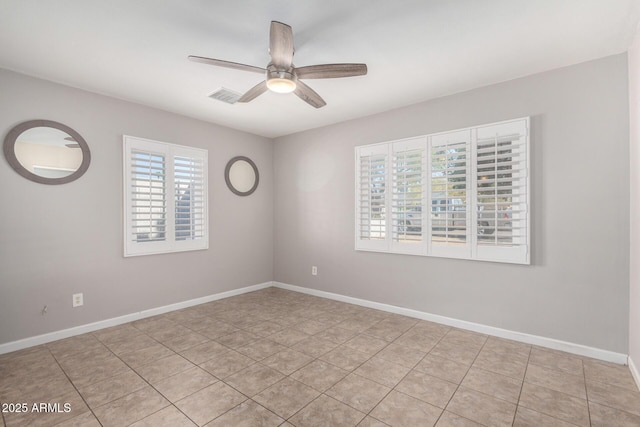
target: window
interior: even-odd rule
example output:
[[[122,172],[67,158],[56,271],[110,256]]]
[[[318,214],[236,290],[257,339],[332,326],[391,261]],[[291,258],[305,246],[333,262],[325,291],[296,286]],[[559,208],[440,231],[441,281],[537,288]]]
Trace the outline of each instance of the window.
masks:
[[[204,249],[208,248],[207,171],[207,150],[159,142],[124,135],[124,189],[125,199],[124,256],[131,256]]]
[[[529,147],[529,118],[515,120],[402,140],[356,147],[356,249],[433,256],[529,264]]]

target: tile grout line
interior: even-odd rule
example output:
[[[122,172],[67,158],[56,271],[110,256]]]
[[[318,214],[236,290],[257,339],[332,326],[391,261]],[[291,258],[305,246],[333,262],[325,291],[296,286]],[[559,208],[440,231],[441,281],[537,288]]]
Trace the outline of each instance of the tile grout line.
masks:
[[[143,381],[150,387],[159,394],[170,404],[152,413],[147,415],[140,419],[135,421],[130,424],[136,423],[169,407],[169,406],[173,406],[175,408],[189,420],[196,425],[198,425],[195,421],[191,419],[188,415],[183,412],[171,401],[163,394],[158,390],[145,378],[141,375],[131,366],[111,350],[108,345],[103,342],[97,337],[94,334],[94,338],[98,340],[103,345],[116,357],[123,363]],[[158,344],[172,351],[172,350],[150,335],[148,333],[137,328],[133,324],[133,322],[130,322],[132,328],[134,328],[142,334],[146,335]],[[139,390],[135,390],[116,399],[104,403],[102,406],[115,401],[123,397],[128,396],[134,393]],[[122,353],[123,354],[132,353],[138,350],[132,350],[134,351]],[[178,353],[174,351],[174,354],[178,354]],[[149,348],[148,346],[143,348]],[[98,418],[96,415],[96,419]]]
[[[247,398],[242,402],[226,411],[208,422],[208,423],[212,421],[221,417],[227,413],[248,401],[250,401],[262,407],[266,410],[270,412],[280,418],[284,420],[280,425],[287,421],[278,414],[256,401],[251,397],[248,396],[244,393],[233,386],[233,385],[226,383],[223,379],[219,380],[226,385],[232,388]],[[261,393],[265,390],[287,378],[290,376],[286,376],[275,383],[256,393],[256,395]],[[260,364],[257,360],[255,364]],[[262,364],[260,366],[266,366]]]
[[[289,422],[289,420],[302,411],[311,404],[322,396],[332,399],[361,413],[364,413],[357,409],[326,394],[326,391],[334,386],[335,384],[326,390],[320,392],[320,394],[297,411],[285,420],[285,422]],[[333,363],[326,361],[320,359],[322,356],[334,350],[347,342],[351,339],[359,335],[363,334],[364,331],[360,332],[356,332],[354,336],[351,337],[346,341],[338,345],[334,348],[313,359],[312,361],[295,371],[294,373],[301,369],[314,361],[320,361],[329,364],[338,368],[343,369],[343,368],[333,364]],[[367,359],[359,364],[356,368],[352,369],[346,376],[339,380],[336,384],[340,382],[350,374],[355,374],[355,370],[357,369],[385,348],[392,343],[390,343],[372,355]],[[337,327],[341,322],[333,325],[326,329],[329,329],[333,327]],[[381,322],[384,319],[382,319],[375,322],[371,327]],[[369,415],[366,413],[362,420],[357,423],[359,424]],[[315,336],[323,331],[318,332],[318,333],[310,335],[310,337]],[[291,348],[290,346],[286,348]],[[287,377],[290,377],[291,373],[290,375]],[[294,378],[291,379],[295,380]],[[329,313],[331,312],[326,312]],[[318,391],[320,390],[315,390]]]
[[[445,334],[441,336],[431,349],[422,357],[420,359],[403,377],[391,390],[386,396],[385,394],[385,398],[394,390],[399,393],[406,394],[396,390],[396,387],[408,376],[410,372],[414,370],[417,365],[430,353],[433,348],[438,345],[443,338],[448,334],[451,329],[450,327]],[[395,343],[404,333],[397,338],[391,343]],[[442,414],[442,412],[436,421],[437,424],[437,422]],[[409,329],[409,330],[416,326],[414,325],[413,327]],[[418,321],[416,325],[419,323]],[[381,352],[383,349],[379,351]],[[383,399],[381,401],[385,399],[383,397]],[[407,330],[405,333],[408,332]],[[414,396],[409,396],[412,397]],[[427,403],[429,402],[424,402]],[[431,405],[434,406],[436,405]],[[443,411],[444,413],[444,408]]]
[[[585,394],[587,410],[588,417],[589,421],[589,425],[592,426],[591,415],[590,407],[589,402],[589,394],[587,384],[586,374],[586,370],[584,365],[584,361],[585,360],[581,359],[582,372],[584,381],[585,390]]]
[[[163,410],[170,406],[174,407],[181,413],[196,425],[198,424],[193,420],[186,414],[179,409],[174,403],[168,399],[158,390],[145,378],[140,375],[137,371],[121,358],[110,349],[107,344],[106,344],[97,337],[91,333],[93,337],[101,343],[110,352],[124,364],[141,379],[151,388],[159,394],[170,403],[170,404],[140,419],[133,422],[132,424],[142,420]],[[132,324],[134,322],[130,322],[131,326],[143,334],[147,336],[163,347],[167,348],[173,352],[174,351],[170,349],[153,337],[146,332],[139,329]],[[101,406],[114,402],[114,401],[132,394],[138,391],[138,390],[133,391],[133,392],[125,394],[125,395],[104,403]],[[138,350],[133,350],[135,351],[122,353],[123,354],[131,353]],[[176,351],[173,353],[179,355]],[[148,346],[143,348],[149,348]],[[98,419],[97,415],[95,419]]]
[[[533,385],[559,393],[570,398],[585,400],[586,404],[589,421],[589,425],[592,425],[587,386],[586,373],[584,365],[584,357],[578,357],[582,368],[582,375],[576,375],[562,371],[562,370],[544,366],[529,362],[527,365],[528,370],[529,364],[561,373],[577,377],[582,377],[584,380],[585,399],[579,397],[568,393],[564,391],[561,391],[549,388],[545,386],[539,385],[532,383]],[[561,419],[554,415],[522,406],[525,408],[542,414],[549,417],[569,424],[576,425],[573,421],[568,421]],[[627,411],[606,405],[602,405],[614,410],[628,413]],[[520,406],[519,402],[517,406]],[[524,388],[524,381],[523,386]]]
[[[308,403],[301,408],[285,420],[287,421],[285,422],[289,422],[289,420],[302,411],[308,406],[322,396],[324,396],[330,398],[351,408],[361,413],[363,413],[363,412],[355,408],[354,408],[347,404],[326,394],[326,391],[333,387],[334,386],[345,378],[351,374],[355,374],[355,370],[357,369],[377,354],[381,351],[382,351],[382,349],[372,355],[369,358],[362,362],[355,368],[351,370],[348,374],[333,385],[320,393],[318,396]],[[347,370],[330,362],[322,360],[318,357],[313,360],[319,360],[319,361],[327,363],[338,368]],[[322,355],[320,357],[328,353],[329,353],[339,347],[345,343],[350,340],[348,340],[339,345],[338,343],[338,346],[331,350],[330,350]],[[369,415],[365,413],[365,417],[362,418],[364,419]],[[362,333],[358,333],[354,336],[360,335]],[[380,322],[381,321],[377,321],[374,325]],[[359,425],[362,420],[358,422]],[[318,334],[314,334],[313,336],[317,335]],[[297,369],[296,371],[293,372],[297,372]]]
[[[489,336],[485,334],[485,340],[483,344],[471,363],[470,364],[465,374],[456,388],[456,389],[447,403],[443,411],[443,415],[451,401],[462,385],[463,382],[466,377],[480,354],[486,345],[487,341],[489,340]],[[467,418],[454,412],[453,413],[466,419],[468,419]],[[479,423],[477,424],[482,424],[477,421],[473,420],[473,421]]]
[[[370,415],[380,403],[390,395],[393,390],[399,393],[406,394],[396,390],[397,385],[404,380],[409,373],[426,358],[426,357],[444,338],[452,329],[450,326],[446,333],[442,335],[426,354],[411,368],[395,386],[391,388],[391,390],[368,412],[365,417],[369,416],[377,420],[378,419]],[[394,339],[394,340],[382,349],[375,353],[374,356],[378,354],[390,345],[396,341],[419,323],[419,321],[410,328],[402,334]],[[444,412],[444,408],[441,413],[436,420],[435,426]],[[423,400],[417,399],[421,401]]]
[[[281,418],[283,418],[279,415],[257,402],[252,398],[243,393],[239,390],[238,390],[230,384],[228,384],[224,379],[218,379],[226,385],[234,389],[247,398],[247,399],[234,407],[229,409],[212,420],[208,421],[210,422],[222,416],[230,411],[235,408],[239,406],[248,400],[249,400],[264,408],[270,412]],[[290,374],[287,375],[283,378],[274,384],[271,385],[267,387],[263,390],[258,393],[257,394],[282,381],[286,378],[290,378],[291,380],[299,382],[295,379],[290,377],[292,376],[291,375],[301,369],[302,369],[311,363],[312,363],[320,358],[317,357],[312,357],[312,359],[307,363],[300,367]],[[310,404],[321,396],[324,395],[324,392],[320,392],[320,394],[315,398],[309,402],[285,420],[283,423],[288,421],[288,419],[290,419],[305,408]],[[336,327],[340,322],[336,323],[338,324],[334,324],[315,334],[309,334],[309,337],[317,335],[317,334],[322,332],[327,329],[329,329],[333,327]],[[249,366],[252,366],[256,364],[260,364],[260,365],[268,368],[273,369],[257,360],[253,359],[254,363]],[[286,349],[294,351],[298,351],[299,350],[295,349],[291,346],[288,346],[284,345],[282,346]],[[268,337],[277,333],[279,332],[275,332],[275,333],[268,335],[265,337],[260,336],[258,340],[258,341],[264,339],[268,339]],[[298,330],[298,329],[292,326],[284,326],[281,323],[280,326],[283,326],[283,330],[289,328],[295,329]],[[275,317],[271,319],[274,323],[277,323],[277,317]],[[248,332],[250,332],[245,329],[241,328],[238,329]],[[308,356],[311,356],[303,352],[300,352]],[[274,341],[271,341],[281,345],[283,345]],[[247,368],[244,368],[237,372],[239,372]],[[359,333],[356,333],[355,336],[359,335]],[[339,347],[341,345],[345,343],[343,343],[342,344],[338,344]],[[317,316],[316,316],[311,319],[312,320]],[[297,342],[293,344],[293,345],[297,344]],[[280,352],[277,352],[273,354],[276,354]],[[319,314],[318,317],[319,316],[323,314]],[[330,396],[325,395],[325,396],[330,397]],[[329,312],[324,312],[327,313],[331,313]],[[379,321],[375,323],[377,324]],[[283,372],[277,371],[281,373]],[[232,373],[230,376],[233,375]],[[303,332],[305,331],[300,331]],[[211,340],[214,341],[216,340]],[[251,344],[246,344],[249,345]],[[233,350],[236,351],[238,350]],[[286,350],[281,350],[284,351]]]
[[[221,382],[228,386],[233,388],[230,384],[226,383],[223,379],[217,377],[210,372],[205,369],[201,368],[200,365],[193,362],[182,355],[181,353],[170,348],[152,336],[147,332],[139,329],[134,325],[130,325],[156,342],[158,344],[168,349],[174,353],[174,355],[178,355],[194,365],[194,367],[201,369],[214,377],[219,382]],[[160,317],[172,322],[178,325],[186,328],[193,332],[206,337],[208,342],[215,342],[220,345],[226,348],[226,352],[232,351],[236,352],[238,351],[226,345],[219,342],[215,339],[209,337],[183,324],[168,317],[164,314],[160,315]],[[198,424],[185,413],[178,408],[173,401],[169,400],[162,392],[158,390],[150,383],[144,378],[132,367],[123,360],[116,355],[116,356],[141,378],[152,388],[157,392],[163,396],[166,400],[170,402],[170,406],[174,407],[188,419],[196,425]],[[205,317],[216,321],[236,327],[224,319],[222,319],[208,315],[203,315],[202,318]],[[225,414],[248,400],[253,400],[234,388],[235,390],[244,395],[247,399],[224,412],[217,417],[213,418],[215,419]],[[206,386],[201,389],[197,390],[179,400],[184,399],[208,387],[213,384],[209,384],[211,385]],[[198,346],[205,343],[199,343],[189,347],[188,347],[180,351],[185,351]],[[180,371],[173,374],[163,379],[170,378],[177,375],[184,373],[184,371]],[[223,337],[237,332],[238,331],[234,331],[224,334],[217,338]],[[157,411],[144,417],[143,419],[156,413],[166,408],[166,406]],[[148,363],[140,366],[144,366],[151,363],[153,363],[156,361],[152,361]],[[209,359],[201,363],[204,363],[213,359]],[[259,362],[254,359],[254,363],[252,365]],[[238,328],[239,331],[245,329]],[[212,419],[207,422],[213,421]],[[159,360],[164,359],[160,358]]]
[[[61,365],[57,358],[45,344],[45,347],[52,357],[69,382],[76,392],[80,397],[94,417],[98,422],[103,427],[103,423],[100,421],[95,413],[84,397],[70,378],[67,373]],[[98,340],[101,344],[103,343]],[[78,352],[78,354],[82,352]],[[76,417],[71,417],[74,418]]]
[[[196,364],[184,357],[181,353],[169,348],[175,354],[180,356],[184,358],[191,363],[193,363],[195,367],[202,369],[209,374],[227,386],[231,387],[239,393],[246,397],[246,399],[238,404],[230,408],[226,411],[220,414],[211,420],[210,419],[207,423],[212,421],[222,416],[246,402],[250,400],[261,406],[258,402],[256,402],[251,398],[245,394],[238,390],[230,384],[229,384],[223,379],[217,377],[210,372],[205,369],[201,368],[199,364]],[[237,350],[226,345],[214,339],[200,333],[200,332],[193,329],[183,324],[179,321],[175,321],[163,315],[160,315],[177,324],[184,327],[188,329],[197,334],[205,336],[210,342],[215,342],[226,348],[226,352],[231,351],[238,352]],[[234,327],[233,323],[229,323],[226,319],[220,319],[220,318],[208,315],[201,316],[206,317],[216,321],[228,324]],[[171,404],[173,406],[195,424],[197,425],[197,423],[175,405],[175,403],[167,399]],[[230,376],[247,368],[256,364],[260,364],[262,366],[267,366],[260,363],[256,360],[248,356],[246,356],[253,360],[254,363],[240,370],[229,375]],[[184,399],[210,386],[210,385],[197,390],[179,400]],[[219,338],[230,335],[237,332],[237,331],[233,331],[226,334],[224,334],[216,338]],[[185,351],[192,348],[205,343],[200,343],[184,349],[180,351]],[[166,378],[170,378],[177,375],[181,374],[185,371],[183,371],[172,374]],[[241,327],[238,327],[238,331],[245,331],[250,333],[252,333]],[[156,339],[149,335],[153,339],[161,345],[167,348],[164,344],[156,340]],[[161,392],[154,387],[149,383],[147,383],[159,393],[162,394]],[[258,341],[267,338],[259,336]],[[135,372],[140,376],[135,369],[129,367]],[[265,407],[265,409],[272,413],[274,412]],[[204,363],[213,359],[208,359],[207,361],[201,362]],[[148,335],[145,331],[140,331],[145,334]],[[279,415],[273,413],[277,416]],[[257,336],[257,334],[253,334]],[[250,345],[250,343],[246,345]],[[143,380],[147,380],[143,378]],[[167,397],[163,395],[165,398]]]
[[[527,358],[527,362],[525,368],[524,377],[523,375],[522,383],[520,387],[520,392],[519,392],[517,401],[516,405],[516,409],[512,423],[512,425],[515,424],[515,420],[517,416],[519,407],[520,407],[520,401],[526,378],[526,376],[531,358],[531,354],[533,350],[533,346],[530,346]]]
[[[108,345],[103,342],[97,337],[94,334],[94,338],[99,341],[103,345],[117,358],[130,369],[150,387],[164,398],[171,404],[159,409],[159,410],[147,415],[139,420],[137,420],[130,424],[140,421],[170,406],[175,406],[172,402],[167,399],[163,394],[154,387],[143,377],[133,368],[127,363],[123,360],[108,347]],[[168,348],[151,336],[145,332],[137,328],[133,325],[130,325],[159,344],[164,346],[164,347]],[[112,402],[121,398],[132,394],[138,391],[138,390],[132,392],[120,397],[110,401],[111,402],[105,402],[102,406]],[[144,347],[147,348],[149,347]],[[127,353],[122,353],[125,354]],[[112,378],[114,377],[109,377]]]
[[[368,336],[380,339],[388,343],[386,346],[377,351],[366,360],[359,365],[354,369],[350,373],[360,377],[374,382],[383,386],[387,387],[385,384],[382,384],[377,381],[370,379],[356,373],[355,371],[363,365],[381,352],[392,344],[403,335],[415,326],[415,323],[414,325],[404,332],[395,338],[393,341],[389,342],[381,338],[370,335],[368,335]],[[391,394],[391,392],[395,390],[395,386],[393,387],[389,387],[390,388],[389,392],[384,395],[376,404],[373,408],[366,413],[365,414],[365,418],[364,416],[363,421],[364,419],[369,416],[375,419],[378,419],[370,415],[373,411],[385,398]],[[408,373],[403,376],[403,377],[398,383],[402,381],[408,374],[414,368],[411,368]],[[414,367],[426,356],[425,354],[414,366]],[[363,412],[353,407],[351,408],[358,410],[359,412]],[[377,324],[381,322],[383,320],[379,321],[375,323]],[[351,407],[351,406],[345,403],[346,405]],[[358,424],[360,424],[361,420]],[[342,381],[341,379],[339,382]],[[418,323],[417,321],[416,324]],[[387,359],[382,359],[385,360]],[[348,373],[347,376],[349,375]]]

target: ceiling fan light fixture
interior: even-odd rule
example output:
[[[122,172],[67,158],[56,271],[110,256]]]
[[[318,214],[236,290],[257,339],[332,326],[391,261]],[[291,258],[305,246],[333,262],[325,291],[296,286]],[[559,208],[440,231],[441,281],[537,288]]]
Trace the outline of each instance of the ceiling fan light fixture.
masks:
[[[278,93],[292,93],[296,88],[296,80],[293,73],[293,68],[285,69],[279,69],[271,62],[267,67],[266,72],[266,85],[269,90]]]
[[[267,80],[266,84],[269,90],[278,93],[289,93],[293,92],[296,88],[296,84],[293,80],[285,78],[279,78],[278,77]]]

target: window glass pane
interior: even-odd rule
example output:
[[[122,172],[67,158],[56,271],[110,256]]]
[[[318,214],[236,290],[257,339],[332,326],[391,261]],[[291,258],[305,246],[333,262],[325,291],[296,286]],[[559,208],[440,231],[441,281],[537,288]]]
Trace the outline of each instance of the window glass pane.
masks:
[[[431,209],[432,233],[431,242],[438,244],[449,244],[458,245],[465,244],[467,239],[467,142],[448,144],[433,146],[431,152]]]
[[[479,140],[477,154],[477,191],[478,209],[477,213],[478,231],[478,245],[503,246],[519,245],[521,241],[520,236],[524,237],[524,213],[526,197],[526,183],[524,179],[524,152],[520,150],[519,137],[515,141],[503,138],[496,138],[489,140]]]
[[[165,159],[164,155],[138,151],[132,151],[131,156],[131,204],[132,208],[131,217],[131,239],[136,242],[164,241],[166,237],[166,195],[165,186],[166,174]]]
[[[360,239],[367,240],[384,240],[386,236],[386,156],[382,154],[378,155],[362,156],[360,159],[360,185],[359,204],[360,217],[359,219],[360,229],[358,233]]]
[[[174,161],[175,205],[175,240],[193,240],[203,238],[204,226],[204,208],[203,185],[203,163],[202,159],[179,156],[175,156]]]
[[[396,152],[393,157],[393,188],[392,201],[393,223],[393,240],[399,242],[422,242],[422,215],[423,193],[423,150],[416,149],[408,151]]]

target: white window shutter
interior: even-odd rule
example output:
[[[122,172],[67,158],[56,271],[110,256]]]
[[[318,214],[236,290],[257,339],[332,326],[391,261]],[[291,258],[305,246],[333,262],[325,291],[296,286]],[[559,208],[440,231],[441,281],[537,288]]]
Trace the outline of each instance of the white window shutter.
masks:
[[[129,136],[124,136],[124,208],[124,256],[143,255],[201,249],[208,249],[207,172],[207,151],[194,148],[148,140]]]
[[[423,253],[423,228],[424,220],[423,215],[425,162],[426,138],[417,138],[393,143],[392,150],[391,180],[392,184],[391,201],[391,244],[394,251],[406,253]]]
[[[166,188],[166,163],[164,154],[134,149],[130,153],[131,158],[130,169],[131,179],[130,183],[131,223],[127,239],[139,243],[166,241],[166,217],[167,211]]]
[[[205,235],[206,226],[205,222],[206,212],[204,188],[205,188],[204,173],[204,159],[202,158],[185,155],[175,155],[174,162],[175,191],[174,195],[175,201],[175,240],[179,241],[204,239]]]
[[[387,207],[389,156],[387,146],[371,146],[356,151],[356,172],[357,176],[356,189],[356,247],[359,249],[384,250],[388,248],[388,205]]]
[[[396,253],[526,264],[530,263],[529,117],[503,122],[401,140],[356,147],[356,249]]]
[[[431,137],[430,152],[430,214],[431,250],[433,255],[459,257],[467,257],[471,255],[469,238],[470,232],[469,210],[470,206],[469,194],[470,166],[470,130],[461,131],[439,134]]]
[[[476,202],[476,258],[481,259],[525,263],[529,263],[529,196],[528,149],[528,118],[479,128],[476,132],[475,178],[476,186],[475,198]]]

